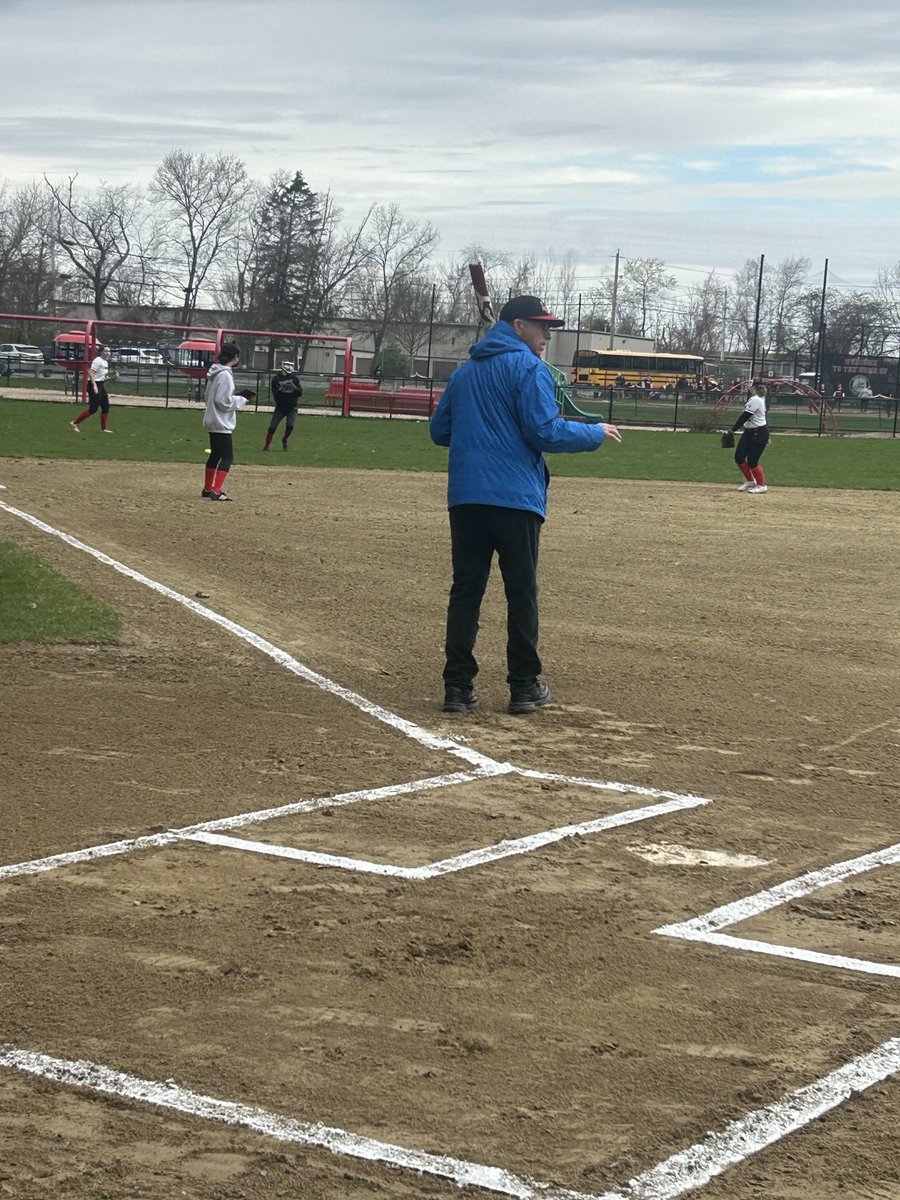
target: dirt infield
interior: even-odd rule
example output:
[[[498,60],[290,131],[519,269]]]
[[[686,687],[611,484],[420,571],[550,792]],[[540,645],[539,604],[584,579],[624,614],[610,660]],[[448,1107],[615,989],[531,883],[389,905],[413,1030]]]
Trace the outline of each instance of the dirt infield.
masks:
[[[229,506],[201,502],[199,467],[0,460],[1,499],[265,640],[322,678],[313,679],[209,618],[0,508],[0,537],[27,547],[117,609],[125,629],[119,647],[0,648],[3,686],[1,867],[149,836],[157,839],[102,858],[0,877],[0,1043],[39,1056],[90,1062],[155,1084],[149,1103],[6,1065],[0,1072],[0,1197],[400,1200],[461,1195],[453,1171],[432,1174],[427,1154],[479,1165],[470,1194],[624,1196],[649,1200],[686,1192],[627,1182],[732,1123],[824,1078],[900,1036],[898,859],[738,915],[734,947],[654,932],[898,842],[900,511],[892,494],[778,490],[757,498],[714,486],[555,480],[542,545],[542,653],[555,704],[530,718],[505,713],[503,592],[492,579],[480,637],[479,710],[453,720],[439,713],[442,626],[450,562],[442,477],[434,475],[237,468]],[[893,1065],[856,1096],[702,1184],[705,1200],[898,1200],[900,1079]],[[334,1152],[187,1112],[174,1101],[188,1093],[259,1108],[279,1122],[317,1122],[377,1147],[370,1162],[339,1138]],[[294,810],[209,833],[209,823],[289,805]],[[380,1144],[412,1151],[411,1169],[387,1165]],[[547,830],[580,828],[543,844]]]

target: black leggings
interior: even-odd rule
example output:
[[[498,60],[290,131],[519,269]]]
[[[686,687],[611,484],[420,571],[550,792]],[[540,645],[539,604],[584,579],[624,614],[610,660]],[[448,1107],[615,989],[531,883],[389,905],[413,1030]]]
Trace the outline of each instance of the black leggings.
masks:
[[[769,441],[769,431],[766,426],[760,429],[746,430],[742,433],[735,451],[734,460],[739,467],[745,461],[751,469],[756,467]]]
[[[231,433],[209,431],[210,453],[206,464],[208,468],[213,468],[227,472],[233,464],[233,441]]]
[[[297,416],[297,410],[295,406],[288,410],[281,409],[276,406],[274,410],[268,427],[268,431],[274,434],[279,424],[283,418],[286,419],[286,432],[289,433],[293,430]]]
[[[110,409],[110,404],[105,382],[99,381],[96,383],[88,379],[89,415],[93,415],[98,409],[104,414],[108,414]]]

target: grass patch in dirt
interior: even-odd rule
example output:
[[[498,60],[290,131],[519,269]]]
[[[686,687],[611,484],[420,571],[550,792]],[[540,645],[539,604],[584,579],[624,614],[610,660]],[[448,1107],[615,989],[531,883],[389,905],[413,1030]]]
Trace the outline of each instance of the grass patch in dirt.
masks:
[[[0,542],[0,644],[68,642],[89,643],[115,642],[119,635],[119,622],[114,612],[94,599],[91,595],[42,562],[39,557],[8,542]]]

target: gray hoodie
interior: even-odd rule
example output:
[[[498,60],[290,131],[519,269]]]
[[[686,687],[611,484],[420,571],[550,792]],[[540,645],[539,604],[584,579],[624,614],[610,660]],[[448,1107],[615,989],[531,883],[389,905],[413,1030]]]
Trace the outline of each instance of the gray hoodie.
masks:
[[[208,373],[205,394],[206,405],[203,423],[206,430],[219,433],[231,433],[235,430],[237,413],[246,405],[246,398],[235,393],[233,375],[230,367],[222,364],[212,364]]]

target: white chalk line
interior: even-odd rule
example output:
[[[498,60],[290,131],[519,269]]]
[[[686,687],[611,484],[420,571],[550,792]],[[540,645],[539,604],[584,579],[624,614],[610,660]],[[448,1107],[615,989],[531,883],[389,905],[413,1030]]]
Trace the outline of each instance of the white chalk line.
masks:
[[[709,1133],[704,1139],[631,1180],[621,1191],[604,1193],[598,1200],[672,1200],[705,1185],[728,1169],[804,1127],[849,1099],[900,1071],[900,1036],[889,1040],[870,1052],[854,1059],[828,1075],[730,1123],[722,1131]]]
[[[564,838],[588,834],[712,803],[708,798],[664,792],[630,785],[572,778],[573,783],[618,793],[672,797],[657,805],[625,810],[588,822],[570,825],[496,844],[418,868],[371,863],[340,855],[330,855],[246,839],[216,836],[221,831],[297,814],[408,795],[510,774],[533,777],[535,773],[518,769],[509,764],[494,763],[472,772],[460,772],[372,789],[363,789],[324,798],[304,800],[270,808],[237,814],[163,832],[94,846],[0,867],[0,880],[41,873],[80,863],[189,840],[303,861],[314,864],[412,879],[426,879],[518,854],[523,854]],[[553,777],[565,782],[566,776]]]
[[[174,1085],[147,1080],[86,1061],[62,1059],[17,1049],[11,1046],[0,1046],[0,1065],[66,1084],[158,1106],[231,1126],[240,1126],[282,1142],[326,1149],[336,1156],[349,1156],[451,1180],[459,1186],[472,1186],[514,1197],[518,1200],[596,1200],[582,1193],[549,1188],[501,1169],[444,1156],[417,1151],[317,1123],[302,1121],[254,1107],[210,1097]]]
[[[851,971],[896,978],[900,978],[900,966],[821,952],[718,933],[685,937],[686,940],[750,952],[791,959]]]
[[[202,604],[146,576],[74,537],[0,500],[0,508],[115,570],[126,577],[147,587],[210,621],[264,653],[289,671],[430,749],[449,753],[479,767],[494,765],[495,760],[453,740],[433,733],[348,689],[309,668],[272,643]]]
[[[451,1180],[459,1186],[473,1187],[524,1200],[673,1200],[701,1187],[730,1168],[811,1123],[852,1097],[900,1072],[900,1036],[851,1061],[817,1081],[788,1094],[772,1104],[753,1111],[629,1181],[621,1190],[605,1192],[600,1196],[562,1189],[495,1167],[409,1149],[317,1123],[306,1122],[257,1108],[200,1094],[173,1084],[150,1081],[83,1060],[68,1060],[0,1045],[0,1065],[61,1083],[161,1107],[204,1119],[245,1128],[285,1143],[325,1149],[337,1156],[349,1156]]]
[[[818,890],[840,883],[853,876],[885,866],[900,865],[900,842],[880,850],[816,870],[723,906],[690,920],[657,928],[654,933],[693,942],[699,942],[871,974],[900,978],[900,966],[844,956],[827,954],[805,949],[723,934],[722,930]]]
[[[190,835],[191,839],[208,844],[319,865],[410,880],[423,881],[514,856],[522,855],[564,839],[591,834],[614,828],[655,818],[672,812],[707,804],[712,801],[697,797],[679,797],[661,804],[623,811],[593,820],[564,826],[515,839],[511,839],[417,867],[407,867],[318,852],[202,831]]]
[[[190,839],[194,834],[238,827],[243,825],[285,816],[415,793],[471,781],[500,772],[499,764],[495,770],[469,773],[457,773],[372,789],[364,789],[322,798],[299,801],[280,806],[213,820],[156,834],[121,840],[24,862],[0,867],[0,880],[44,872],[87,861],[167,845],[177,841]]]

